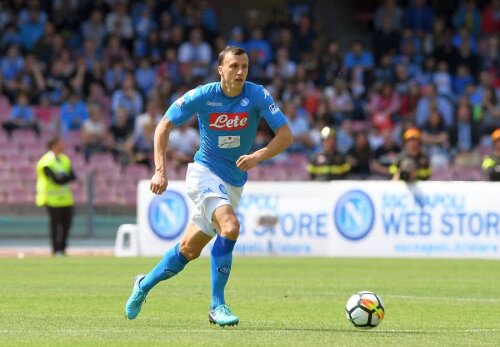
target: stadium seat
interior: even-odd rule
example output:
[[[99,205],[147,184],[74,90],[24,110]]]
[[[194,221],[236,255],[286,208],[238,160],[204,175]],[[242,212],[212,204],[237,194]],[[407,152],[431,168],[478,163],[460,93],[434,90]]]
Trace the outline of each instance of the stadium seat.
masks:
[[[123,173],[124,176],[131,179],[131,180],[138,181],[142,179],[148,179],[152,176],[151,175],[150,171],[146,166],[138,164],[133,164],[126,166]]]
[[[16,146],[21,149],[28,148],[33,148],[37,146],[37,142],[38,142],[37,136],[33,131],[29,130],[17,130],[12,133],[12,143]]]
[[[10,204],[15,205],[34,204],[35,202],[35,195],[34,188],[29,190],[20,186],[18,186],[9,190],[7,194],[7,200]]]
[[[4,95],[0,94],[0,121],[4,121],[9,119],[11,115],[11,105],[7,98]]]

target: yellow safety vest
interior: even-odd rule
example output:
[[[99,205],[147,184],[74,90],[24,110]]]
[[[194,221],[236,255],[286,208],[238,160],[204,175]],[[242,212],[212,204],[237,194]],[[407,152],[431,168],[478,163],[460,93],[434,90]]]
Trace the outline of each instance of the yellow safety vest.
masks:
[[[43,168],[47,166],[54,174],[63,173],[68,176],[71,171],[71,161],[66,155],[60,154],[57,161],[55,154],[51,151],[49,151],[41,157],[37,164],[36,171],[37,175],[36,192],[36,205],[39,206],[60,207],[73,206],[73,197],[69,183],[63,184],[57,184],[48,177],[46,175]]]

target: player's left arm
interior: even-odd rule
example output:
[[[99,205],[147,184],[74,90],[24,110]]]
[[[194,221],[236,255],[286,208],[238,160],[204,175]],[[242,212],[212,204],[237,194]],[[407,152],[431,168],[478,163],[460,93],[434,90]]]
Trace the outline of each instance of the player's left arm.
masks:
[[[293,141],[293,137],[290,129],[287,123],[282,126],[276,130],[275,135],[268,145],[251,154],[242,156],[237,160],[236,164],[239,169],[243,171],[247,171],[252,168],[260,162],[271,158],[275,156],[283,151],[290,146]]]
[[[274,138],[263,148],[255,152],[248,155],[244,155],[239,158],[236,163],[237,167],[242,171],[246,171],[252,168],[260,162],[272,158],[283,151],[293,143],[293,136],[289,127],[285,116],[274,102],[273,98],[267,90],[260,86],[255,92],[254,99],[261,115],[273,131],[275,134]]]

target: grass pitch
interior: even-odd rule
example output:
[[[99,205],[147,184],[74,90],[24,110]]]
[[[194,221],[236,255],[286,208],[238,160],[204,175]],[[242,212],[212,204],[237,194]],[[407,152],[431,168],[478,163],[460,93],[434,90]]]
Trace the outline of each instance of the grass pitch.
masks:
[[[235,258],[226,296],[228,303],[241,320],[237,328],[222,328],[211,326],[207,319],[210,294],[209,259],[203,258],[188,265],[184,272],[168,281],[161,283],[151,291],[139,317],[132,322],[124,319],[124,305],[131,291],[133,278],[138,273],[147,271],[157,262],[156,258],[121,259],[109,258],[68,258],[0,259],[0,345],[61,346],[94,345],[191,346],[209,345],[242,346],[296,346],[445,346],[500,345],[500,261],[332,259],[314,258]],[[381,296],[385,303],[386,318],[379,327],[368,331],[355,329],[345,318],[344,305],[351,294],[360,290],[372,290]]]

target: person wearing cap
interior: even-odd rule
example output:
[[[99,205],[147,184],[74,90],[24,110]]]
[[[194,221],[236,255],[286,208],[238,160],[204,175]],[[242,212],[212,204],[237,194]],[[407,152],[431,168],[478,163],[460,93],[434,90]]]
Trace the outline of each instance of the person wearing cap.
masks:
[[[429,166],[429,159],[427,155],[421,151],[421,134],[419,130],[415,128],[409,128],[403,132],[404,147],[403,150],[392,165],[389,167],[389,171],[393,176],[392,180],[402,180],[406,182],[412,182],[420,180],[426,180],[430,178],[432,172]]]
[[[338,152],[336,148],[336,140],[335,129],[328,127],[324,127],[321,131],[321,136],[323,149],[319,154],[314,155],[307,166],[307,169],[310,174],[311,179],[319,181],[340,180],[345,178],[351,169],[351,165],[347,162],[345,157]]]
[[[493,142],[493,149],[492,153],[483,160],[482,165],[482,170],[487,176],[490,181],[500,181],[500,127],[492,133],[491,138]]]

